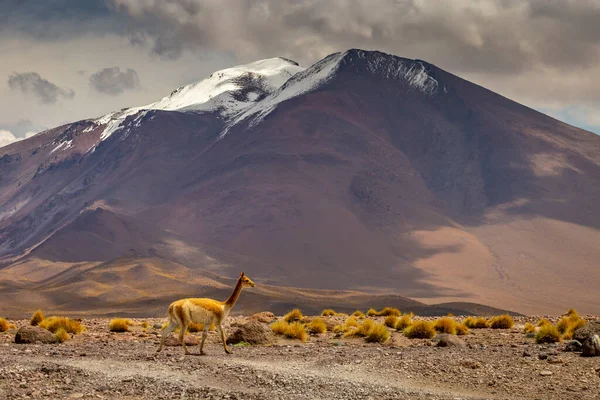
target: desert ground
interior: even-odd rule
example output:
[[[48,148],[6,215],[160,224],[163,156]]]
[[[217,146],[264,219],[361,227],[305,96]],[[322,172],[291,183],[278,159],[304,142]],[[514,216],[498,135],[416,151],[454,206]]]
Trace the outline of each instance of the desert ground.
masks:
[[[586,358],[575,352],[565,352],[566,341],[553,344],[538,344],[522,332],[525,322],[535,323],[540,317],[516,317],[513,329],[472,329],[466,336],[459,336],[465,345],[456,347],[439,347],[431,339],[408,339],[400,332],[390,329],[391,337],[386,343],[367,343],[361,338],[343,336],[330,332],[310,336],[305,343],[276,336],[268,345],[228,345],[233,354],[226,354],[215,331],[209,332],[204,356],[198,356],[198,346],[189,346],[192,355],[185,356],[181,347],[173,343],[157,354],[160,332],[159,325],[165,322],[164,318],[134,319],[129,332],[109,332],[109,319],[83,319],[85,331],[60,344],[15,344],[15,328],[0,334],[0,398],[5,399],[440,399],[598,399],[600,391],[600,357]],[[227,318],[224,328],[227,337],[248,321],[244,315]],[[345,317],[321,317],[330,325],[344,323]],[[189,333],[186,340],[197,341],[202,333]],[[17,328],[29,324],[28,320],[11,321]],[[383,322],[383,317],[373,317],[378,322]],[[589,321],[600,318],[585,316]]]

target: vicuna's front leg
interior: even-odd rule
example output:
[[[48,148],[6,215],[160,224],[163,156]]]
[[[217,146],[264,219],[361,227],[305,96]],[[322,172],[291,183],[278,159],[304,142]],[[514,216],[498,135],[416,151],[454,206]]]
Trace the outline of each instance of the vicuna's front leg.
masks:
[[[221,337],[225,352],[229,354],[233,354],[232,353],[228,348],[226,344],[225,336],[220,323],[216,325],[217,328]]]
[[[209,324],[205,324],[205,326],[203,330],[201,342],[200,347],[200,353],[201,355],[205,355],[203,348],[206,338],[208,334],[209,326]]]

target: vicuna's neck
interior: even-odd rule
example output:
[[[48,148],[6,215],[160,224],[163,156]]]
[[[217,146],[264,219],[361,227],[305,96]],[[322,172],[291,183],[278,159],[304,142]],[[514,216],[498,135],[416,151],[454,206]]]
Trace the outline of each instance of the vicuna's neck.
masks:
[[[225,303],[225,307],[229,309],[231,309],[237,301],[240,295],[242,288],[242,279],[240,278],[237,283],[232,293]]]

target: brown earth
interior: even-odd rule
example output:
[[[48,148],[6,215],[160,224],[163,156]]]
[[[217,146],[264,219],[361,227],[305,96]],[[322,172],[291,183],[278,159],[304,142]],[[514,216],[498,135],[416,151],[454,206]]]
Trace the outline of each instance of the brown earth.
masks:
[[[163,319],[137,319],[130,333],[109,333],[107,319],[84,319],[87,331],[60,345],[14,345],[14,331],[0,335],[0,397],[8,399],[104,399],[334,399],[424,399],[439,400],[462,399],[596,399],[600,388],[600,358],[583,358],[577,353],[563,352],[566,343],[537,345],[521,332],[524,322],[536,322],[537,317],[518,317],[514,328],[509,330],[473,329],[469,335],[461,337],[467,345],[463,348],[436,348],[430,340],[409,340],[394,330],[389,341],[384,344],[365,343],[362,339],[336,337],[333,333],[311,336],[306,343],[281,339],[268,346],[231,346],[233,355],[225,354],[215,332],[209,332],[205,356],[184,356],[181,347],[168,347],[156,355],[159,331],[152,328],[155,323],[164,323]],[[225,328],[229,333],[236,329],[236,325],[245,321],[243,317],[228,318]],[[139,324],[143,321],[149,322],[150,328],[143,330]],[[13,321],[19,326],[28,321]]]

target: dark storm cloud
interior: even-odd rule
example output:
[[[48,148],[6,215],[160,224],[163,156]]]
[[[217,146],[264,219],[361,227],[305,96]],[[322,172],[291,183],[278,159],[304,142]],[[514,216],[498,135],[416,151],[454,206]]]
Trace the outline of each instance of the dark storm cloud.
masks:
[[[541,66],[564,69],[600,62],[600,0],[545,1],[541,0],[422,1],[418,0],[338,1],[303,0],[297,1],[267,0],[237,0],[233,1],[209,0],[111,0],[116,11],[129,16],[137,32],[154,39],[154,52],[168,58],[178,57],[185,48],[194,50],[208,48],[234,52],[241,58],[253,59],[265,56],[284,55],[309,63],[334,51],[355,47],[381,50],[400,55],[423,58],[450,68],[465,71],[485,71],[489,73],[517,73],[526,69]]]
[[[125,71],[121,72],[120,67],[112,67],[110,68],[105,68],[91,75],[89,80],[92,87],[97,91],[106,94],[113,95],[117,95],[127,90],[132,90],[140,87],[140,82],[137,72],[133,69],[129,68]]]
[[[55,84],[43,78],[36,72],[27,72],[25,73],[14,73],[9,76],[8,81],[8,85],[11,90],[18,90],[25,94],[31,94],[37,97],[42,103],[49,104],[56,103],[61,98],[70,99],[74,97],[75,93],[73,90],[66,88],[61,88]]]
[[[84,33],[123,33],[126,29],[128,17],[114,13],[108,1],[102,0],[1,0],[0,5],[0,33],[17,33],[30,36],[43,40],[55,40],[72,37],[74,35]]]

